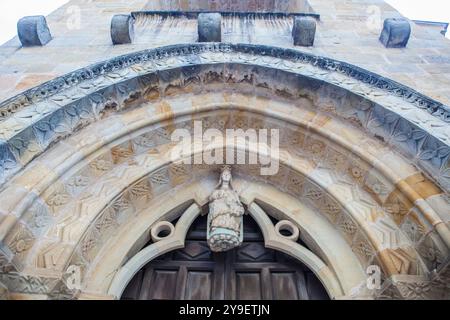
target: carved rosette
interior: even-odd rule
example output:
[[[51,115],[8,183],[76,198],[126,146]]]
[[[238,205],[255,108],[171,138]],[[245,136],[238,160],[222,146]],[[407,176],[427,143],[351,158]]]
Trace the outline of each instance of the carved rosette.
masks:
[[[238,195],[231,185],[231,168],[225,165],[222,171],[220,181],[217,189],[210,196],[209,212],[207,222],[208,226],[207,235],[207,241],[210,248],[213,252],[222,252],[230,250],[241,245],[243,241],[243,217],[245,210],[239,199]]]

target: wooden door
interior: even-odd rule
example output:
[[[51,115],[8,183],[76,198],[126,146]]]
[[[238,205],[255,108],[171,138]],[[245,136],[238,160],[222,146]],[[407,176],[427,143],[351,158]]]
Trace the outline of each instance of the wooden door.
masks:
[[[185,248],[171,252],[152,261],[141,270],[131,281],[122,295],[122,299],[143,300],[161,299],[194,300],[224,299],[231,300],[265,300],[269,299],[284,300],[329,299],[323,287],[315,275],[302,264],[290,257],[280,252],[265,248],[262,236],[256,223],[250,218],[246,217],[244,223],[245,238],[242,246],[225,253],[214,253],[210,251],[206,242],[206,220],[203,216],[197,220],[188,234]]]

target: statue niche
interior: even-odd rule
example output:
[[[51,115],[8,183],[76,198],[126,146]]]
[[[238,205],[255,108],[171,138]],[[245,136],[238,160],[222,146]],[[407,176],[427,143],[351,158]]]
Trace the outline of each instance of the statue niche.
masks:
[[[214,192],[210,195],[209,212],[207,222],[207,241],[210,248],[213,252],[222,252],[230,250],[241,245],[243,240],[243,217],[245,210],[239,199],[239,197],[235,190],[233,190],[231,183],[232,178],[230,166],[224,166],[221,174],[220,181]]]

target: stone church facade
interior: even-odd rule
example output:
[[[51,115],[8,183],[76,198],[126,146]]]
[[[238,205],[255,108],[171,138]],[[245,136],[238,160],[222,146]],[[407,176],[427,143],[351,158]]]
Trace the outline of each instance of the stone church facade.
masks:
[[[0,294],[2,299],[450,299],[450,240],[450,43],[435,29],[408,21],[383,1],[273,0],[182,0],[160,1],[136,0],[73,0],[46,17],[28,17],[18,22],[18,36],[0,47]],[[192,139],[193,148],[174,157],[173,133],[181,129],[194,136],[196,121],[220,134],[229,129],[275,130],[280,134],[277,156],[253,144],[238,144],[236,154],[263,157],[280,164],[276,174],[261,175],[261,164],[231,163],[227,165],[195,162],[197,156],[222,152],[232,141],[208,144]]]

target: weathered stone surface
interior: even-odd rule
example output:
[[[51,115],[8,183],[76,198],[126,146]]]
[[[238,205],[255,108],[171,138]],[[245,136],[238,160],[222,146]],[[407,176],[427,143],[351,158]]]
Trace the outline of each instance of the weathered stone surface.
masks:
[[[294,17],[294,23],[292,31],[292,35],[294,43],[294,45],[299,46],[313,46],[315,37],[316,29],[316,22],[314,18],[308,17]]]
[[[17,24],[18,34],[20,40],[23,46],[27,47],[32,46],[43,46],[49,42],[52,38],[50,31],[47,24],[46,18],[43,16],[28,16],[20,19]]]
[[[209,207],[207,239],[210,249],[214,252],[222,252],[230,250],[241,245],[243,241],[243,217],[245,210],[239,199],[239,195],[233,189],[231,182],[232,178],[231,173],[231,166],[225,166],[222,170],[220,181],[220,187],[211,194]]]
[[[73,72],[0,103],[0,254],[0,280],[8,289],[10,299],[46,297],[56,299],[110,297],[109,285],[117,270],[134,271],[124,264],[148,241],[149,233],[158,221],[174,222],[179,217],[172,239],[149,245],[149,260],[182,244],[188,227],[200,210],[182,214],[184,206],[192,201],[204,206],[217,186],[216,181],[220,168],[208,165],[185,165],[170,159],[172,148],[171,135],[176,127],[186,129],[192,136],[194,119],[223,134],[226,129],[280,129],[280,171],[272,176],[261,176],[259,166],[238,165],[233,167],[233,190],[264,232],[266,243],[303,261],[315,261],[309,268],[323,279],[333,298],[420,299],[449,297],[448,278],[449,218],[450,162],[450,111],[448,107],[419,93],[439,82],[448,83],[447,75],[438,74],[446,62],[428,58],[446,50],[445,40],[417,32],[416,25],[408,50],[386,50],[378,43],[379,27],[368,33],[364,14],[353,4],[317,5],[319,0],[310,1],[324,17],[316,34],[315,47],[292,51],[292,19],[283,17],[241,19],[237,16],[223,14],[223,43],[197,43],[197,20],[184,17],[165,19],[149,15],[143,20],[136,19],[136,38],[131,46],[111,46],[109,23],[112,15],[142,9],[142,0],[98,0],[82,9],[92,13],[77,31],[67,31],[62,19],[64,8],[49,19],[56,39],[43,48],[1,51],[0,75],[17,69],[22,79],[16,91],[40,84],[46,75]],[[278,221],[289,221],[301,228],[304,247],[280,233],[269,216]],[[374,265],[381,268],[382,289],[374,293],[366,290],[366,268]],[[78,295],[65,288],[68,266],[79,267],[82,284]],[[378,76],[380,61],[390,61],[388,71]],[[405,78],[405,73],[413,74],[422,69],[424,77]],[[70,4],[82,4],[84,0],[72,0]],[[401,84],[412,85],[418,92]],[[30,74],[39,68],[41,74]],[[355,15],[348,15],[350,6]]]
[[[119,14],[121,15],[116,15],[112,17],[111,24],[111,38],[114,45],[123,44],[128,44],[133,42],[134,36],[134,20],[131,15],[127,15]]]
[[[222,0],[218,1],[212,0],[207,1],[203,0],[191,0],[182,2],[182,9],[189,11],[212,11],[235,12],[305,12],[309,12],[311,9],[308,1],[304,0],[238,0]],[[168,11],[180,9],[180,1],[146,1],[145,10],[161,10]]]
[[[287,69],[296,73],[281,71],[288,80],[286,88],[276,90],[286,96],[291,96],[300,86],[304,87],[302,73],[308,74],[309,84],[317,84],[325,79],[345,90],[354,91],[356,80],[365,87],[357,89],[359,93],[379,104],[369,113],[371,102],[362,107],[365,114],[359,125],[367,121],[367,130],[390,141],[389,135],[394,131],[397,146],[414,156],[418,155],[422,166],[446,188],[450,185],[450,178],[439,173],[446,170],[446,152],[435,154],[432,150],[446,147],[450,142],[450,138],[445,125],[436,126],[435,121],[445,123],[449,121],[447,107],[415,92],[406,87],[370,72],[332,59],[312,55],[295,50],[273,48],[269,51],[267,46],[240,44],[204,44],[181,45],[145,51],[119,57],[106,63],[102,63],[80,70],[24,93],[40,107],[27,111],[27,106],[20,106],[21,97],[0,103],[0,110],[5,110],[6,119],[0,124],[1,132],[0,137],[12,154],[5,153],[4,162],[0,162],[0,166],[8,167],[2,181],[19,169],[18,165],[24,165],[54,142],[73,133],[73,128],[86,125],[95,119],[95,114],[101,113],[113,102],[120,109],[134,103],[138,103],[146,82],[139,77],[155,77],[142,70],[137,78],[118,77],[115,72],[119,69],[132,71],[136,61],[150,65],[155,58],[154,53],[171,58],[157,59],[164,70],[168,68],[175,69],[185,63],[184,57],[202,50],[207,55],[203,55],[200,64],[217,63],[221,61],[231,64],[250,63],[256,66],[275,68],[286,63],[292,65]],[[63,96],[65,92],[76,89],[67,83],[76,84],[86,83],[85,98],[75,103],[69,98]],[[111,87],[111,80],[103,78],[109,73],[113,73],[112,78],[121,83],[121,87]],[[30,112],[33,116],[28,123],[16,122],[24,114],[28,116]],[[284,63],[279,58],[289,56],[302,62],[293,64],[286,59]],[[422,143],[426,136],[424,129],[434,133]],[[251,60],[239,53],[245,53],[254,55]],[[31,130],[30,123],[35,123],[37,130]],[[98,91],[98,83],[102,83],[103,89]],[[176,75],[175,71],[160,73]],[[392,108],[402,115],[392,113]],[[90,109],[91,105],[95,105],[95,110]],[[168,65],[160,63],[168,60]],[[419,113],[421,118],[417,118],[415,113]],[[404,137],[414,137],[414,141]],[[49,100],[57,104],[48,104]],[[261,78],[255,74],[254,79]]]
[[[9,300],[9,292],[6,286],[1,283],[0,284],[0,300]]]
[[[198,15],[198,42],[221,42],[221,15],[218,13],[202,13]]]
[[[6,85],[0,87],[0,96],[2,100],[48,80],[43,78],[49,75],[59,76],[92,63],[98,62],[119,55],[141,50],[180,43],[192,43],[197,41],[197,19],[188,19],[182,16],[176,19],[162,19],[158,17],[135,23],[135,38],[132,46],[118,46],[112,50],[104,50],[111,44],[110,29],[112,15],[145,10],[174,10],[180,5],[180,1],[154,1],[130,0],[126,1],[126,6],[113,4],[110,0],[97,0],[88,4],[83,0],[72,0],[66,5],[56,10],[46,17],[54,39],[37,53],[20,49],[20,41],[15,38],[0,48],[0,72]],[[310,52],[348,62],[395,80],[448,105],[450,101],[450,91],[445,89],[449,86],[450,80],[444,71],[449,69],[448,54],[450,50],[450,42],[438,32],[429,32],[429,27],[411,24],[412,32],[408,45],[411,51],[386,50],[380,44],[379,39],[382,23],[372,29],[373,24],[367,23],[371,16],[366,5],[357,5],[353,3],[343,4],[338,0],[310,0],[309,3],[314,11],[323,17],[316,31],[315,46],[307,48]],[[231,15],[222,17],[222,42],[243,43],[258,43],[287,48],[293,48],[291,19],[260,19],[257,14],[250,20]],[[82,8],[82,22],[78,28],[67,29],[67,23],[70,16],[66,10],[69,6]],[[219,2],[206,2],[197,0],[197,7],[191,7],[191,2],[183,1],[182,10],[196,10],[203,6],[208,6],[209,10],[219,10]],[[383,3],[381,19],[401,16],[389,5]],[[283,12],[287,8],[277,0],[273,11],[269,9],[263,11],[272,12]],[[290,8],[290,12],[310,12],[298,7],[299,1],[289,1],[294,7]],[[253,1],[253,4],[261,8],[271,8],[270,1]],[[242,2],[235,2],[229,10],[236,11]],[[253,7],[244,6],[243,11],[252,11]],[[440,57],[430,61],[429,57]],[[404,71],[407,60],[408,70]],[[53,58],[44,61],[49,55]],[[68,57],[68,51],[74,52]],[[147,3],[143,8],[143,1]]]
[[[382,32],[380,36],[380,40],[386,48],[399,48],[406,47],[410,37],[411,33],[411,27],[407,19],[390,18],[385,20]]]

